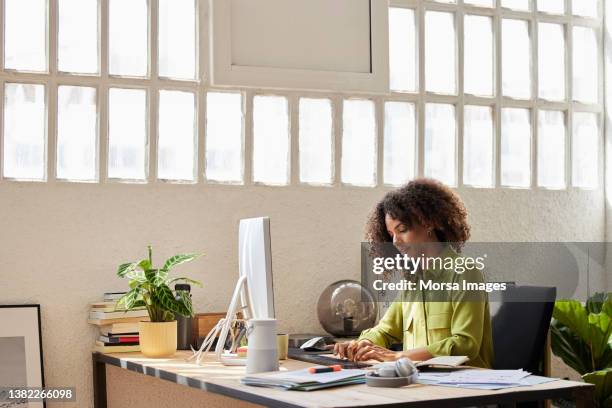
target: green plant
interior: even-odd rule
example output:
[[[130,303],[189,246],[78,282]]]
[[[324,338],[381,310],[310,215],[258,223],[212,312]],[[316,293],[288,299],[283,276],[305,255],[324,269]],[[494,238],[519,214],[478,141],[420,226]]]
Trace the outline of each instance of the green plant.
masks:
[[[551,346],[553,353],[559,357],[569,366],[578,372],[585,381],[595,385],[595,394],[596,400],[600,407],[612,408],[612,293],[605,294],[597,293],[588,299],[585,305],[578,301],[572,300],[562,300],[555,302],[551,327]]]
[[[117,275],[122,278],[128,278],[130,290],[118,300],[117,306],[129,310],[143,307],[147,309],[151,322],[165,322],[174,320],[176,314],[184,316],[193,316],[193,310],[190,295],[183,291],[175,292],[170,288],[170,284],[182,282],[201,286],[200,282],[184,277],[170,278],[169,273],[173,267],[193,260],[203,254],[182,254],[173,256],[166,260],[163,266],[158,269],[153,268],[152,253],[152,247],[148,245],[148,258],[137,262],[121,264],[118,268]]]

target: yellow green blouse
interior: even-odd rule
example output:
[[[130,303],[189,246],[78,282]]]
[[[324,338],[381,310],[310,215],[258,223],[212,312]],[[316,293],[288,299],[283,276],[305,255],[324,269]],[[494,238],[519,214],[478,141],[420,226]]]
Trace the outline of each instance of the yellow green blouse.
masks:
[[[362,331],[359,339],[367,339],[380,346],[387,348],[396,343],[402,343],[404,351],[425,346],[432,356],[466,355],[470,358],[468,365],[480,367],[491,368],[493,357],[492,337],[488,299],[485,291],[467,291],[461,289],[448,292],[442,301],[427,301],[415,300],[415,294],[407,291],[402,293],[391,305],[376,327]],[[485,282],[482,272],[475,268],[458,275],[452,270],[425,270],[422,279],[448,283],[457,282],[463,288],[462,281],[473,282]],[[440,254],[442,258],[449,256],[455,257],[459,256],[449,245]],[[427,316],[427,336],[426,333],[425,316]],[[426,294],[426,299],[431,297]]]

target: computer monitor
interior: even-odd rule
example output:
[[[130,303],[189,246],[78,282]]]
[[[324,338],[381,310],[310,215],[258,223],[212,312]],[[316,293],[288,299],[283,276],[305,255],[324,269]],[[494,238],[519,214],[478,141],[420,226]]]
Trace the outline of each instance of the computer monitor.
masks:
[[[274,318],[274,300],[272,274],[270,233],[270,222],[267,216],[240,220],[238,249],[239,263],[239,277],[225,318],[220,320],[213,330],[207,335],[199,350],[193,356],[199,365],[202,356],[210,350],[215,339],[218,335],[215,353],[219,361],[227,365],[246,365],[246,359],[237,357],[231,350],[226,350],[225,345],[237,312],[241,311],[246,319],[267,319]]]

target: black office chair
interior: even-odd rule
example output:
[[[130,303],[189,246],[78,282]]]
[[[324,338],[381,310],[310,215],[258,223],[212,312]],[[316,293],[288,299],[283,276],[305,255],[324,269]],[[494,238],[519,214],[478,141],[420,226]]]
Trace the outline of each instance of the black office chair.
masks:
[[[556,295],[556,288],[551,287],[519,286],[508,285],[506,291],[501,293],[501,299],[490,303],[491,313],[494,356],[493,369],[523,369],[537,375],[543,375],[545,346]],[[516,405],[526,407],[538,406],[541,404],[531,403]]]

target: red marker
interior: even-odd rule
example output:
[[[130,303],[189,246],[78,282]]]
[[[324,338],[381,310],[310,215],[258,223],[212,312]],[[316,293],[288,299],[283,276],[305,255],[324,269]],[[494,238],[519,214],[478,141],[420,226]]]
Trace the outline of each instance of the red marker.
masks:
[[[330,366],[322,366],[312,367],[308,368],[309,373],[313,374],[322,373],[332,372],[341,371],[342,367],[339,365],[332,365]]]

